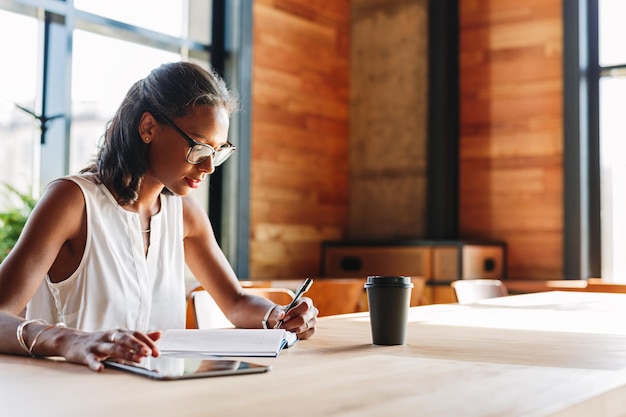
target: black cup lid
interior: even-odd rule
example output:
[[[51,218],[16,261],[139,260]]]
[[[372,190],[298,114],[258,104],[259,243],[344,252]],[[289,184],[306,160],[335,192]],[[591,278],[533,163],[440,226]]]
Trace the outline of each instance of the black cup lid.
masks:
[[[366,282],[365,287],[379,286],[390,287],[400,287],[409,288],[413,287],[410,277],[406,276],[368,276]]]

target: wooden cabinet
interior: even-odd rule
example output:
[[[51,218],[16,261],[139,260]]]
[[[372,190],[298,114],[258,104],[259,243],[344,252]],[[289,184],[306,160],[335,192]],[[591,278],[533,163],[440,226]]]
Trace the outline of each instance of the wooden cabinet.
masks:
[[[369,275],[400,275],[423,278],[427,284],[423,298],[428,303],[440,303],[455,302],[454,294],[449,286],[450,282],[459,279],[476,279],[480,278],[499,279],[506,279],[506,245],[502,242],[468,241],[435,241],[422,240],[400,243],[324,242],[322,248],[322,264],[321,269],[323,276],[336,277],[365,277]]]
[[[426,245],[394,246],[373,244],[369,245],[347,245],[340,243],[325,243],[323,247],[322,262],[322,272],[324,276],[341,277],[365,277],[371,275],[395,275],[431,277],[431,263],[432,251],[431,247]]]

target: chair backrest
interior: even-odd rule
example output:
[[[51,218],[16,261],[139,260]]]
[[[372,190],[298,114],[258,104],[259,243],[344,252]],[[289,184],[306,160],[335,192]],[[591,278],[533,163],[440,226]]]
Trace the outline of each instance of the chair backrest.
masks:
[[[508,291],[505,285],[500,280],[486,279],[466,279],[452,282],[451,285],[454,290],[457,300],[459,304],[470,304],[485,299],[499,297],[508,295]]]
[[[260,296],[266,298],[275,303],[281,305],[285,305],[290,304],[295,296],[295,293],[291,290],[286,288],[272,287],[265,288],[263,287],[250,287],[244,289],[249,293]]]
[[[201,329],[224,328],[234,327],[234,325],[228,320],[211,295],[205,289],[193,291],[190,295],[189,301],[191,304],[193,312],[193,321],[195,322],[195,326],[190,324],[188,319],[188,327]]]
[[[315,278],[314,283],[305,295],[311,298],[318,309],[320,317],[325,316],[358,312],[367,310],[364,285],[365,283],[365,278]]]
[[[222,328],[235,327],[226,317],[210,294],[199,285],[191,291],[188,297],[187,314],[187,328],[196,328],[200,329],[209,328]],[[275,303],[283,305],[288,304],[293,300],[294,295],[293,291],[283,288],[245,288],[246,292],[267,298]]]

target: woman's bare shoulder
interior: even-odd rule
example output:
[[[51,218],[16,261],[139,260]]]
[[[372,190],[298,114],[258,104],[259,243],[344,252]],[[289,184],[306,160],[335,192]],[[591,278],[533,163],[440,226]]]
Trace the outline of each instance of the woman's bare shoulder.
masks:
[[[56,202],[62,201],[66,204],[71,204],[76,203],[84,206],[84,198],[83,193],[78,183],[66,177],[64,177],[52,181],[47,186],[41,198],[40,202],[44,203],[50,200]]]
[[[30,217],[30,222],[51,230],[61,230],[65,229],[68,234],[73,235],[80,228],[85,212],[85,199],[82,191],[78,184],[65,178],[61,178],[53,181],[46,188],[42,196],[37,203]]]
[[[211,231],[211,227],[207,212],[201,204],[197,200],[190,196],[182,197],[183,215],[183,220],[185,228],[185,233],[186,237],[190,237],[192,235],[204,235]]]

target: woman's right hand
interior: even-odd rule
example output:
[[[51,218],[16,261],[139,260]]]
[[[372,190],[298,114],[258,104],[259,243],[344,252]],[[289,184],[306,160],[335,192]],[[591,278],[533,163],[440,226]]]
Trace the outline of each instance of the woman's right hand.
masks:
[[[93,332],[85,332],[74,329],[60,328],[44,332],[33,349],[35,354],[46,355],[46,351],[58,351],[67,361],[86,365],[95,372],[103,369],[103,361],[109,359],[118,359],[135,362],[139,362],[144,358],[150,356],[156,357],[160,355],[155,343],[162,335],[161,330],[148,333],[123,329]]]

